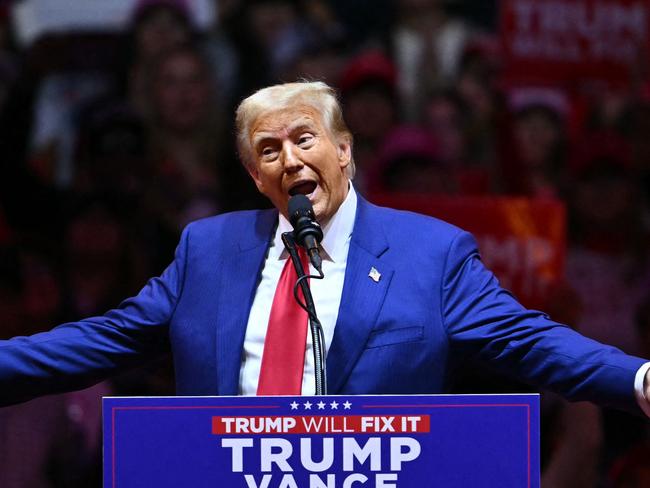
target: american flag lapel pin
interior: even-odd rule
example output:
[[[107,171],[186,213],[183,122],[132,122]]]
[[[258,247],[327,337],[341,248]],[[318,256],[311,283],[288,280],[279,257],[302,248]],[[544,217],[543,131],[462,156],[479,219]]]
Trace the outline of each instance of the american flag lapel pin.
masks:
[[[368,275],[375,283],[379,282],[381,277],[381,273],[374,267],[371,267],[371,269]]]

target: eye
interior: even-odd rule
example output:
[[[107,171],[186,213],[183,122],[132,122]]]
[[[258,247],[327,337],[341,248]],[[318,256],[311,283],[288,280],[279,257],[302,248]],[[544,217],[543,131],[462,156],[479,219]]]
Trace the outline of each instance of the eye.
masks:
[[[274,159],[277,155],[277,149],[271,146],[265,146],[261,149],[260,153],[262,157],[266,160],[270,160]]]
[[[315,139],[314,135],[310,133],[306,133],[299,136],[298,141],[298,145],[302,147],[308,147],[312,145]]]

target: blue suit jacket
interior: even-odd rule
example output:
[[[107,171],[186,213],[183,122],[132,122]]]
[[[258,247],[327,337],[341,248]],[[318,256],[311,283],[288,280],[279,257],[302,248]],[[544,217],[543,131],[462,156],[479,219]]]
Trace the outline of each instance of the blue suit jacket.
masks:
[[[572,399],[585,399],[638,412],[634,397],[634,375],[644,361],[583,337],[539,312],[524,309],[508,292],[500,288],[494,276],[480,262],[475,241],[468,233],[434,218],[374,206],[360,198],[350,246],[341,305],[333,339],[327,358],[329,393],[334,394],[396,394],[445,392],[453,365],[470,357],[488,361],[499,370],[559,392]],[[83,387],[151,357],[173,350],[178,395],[237,395],[243,343],[248,316],[277,218],[276,210],[231,213],[195,222],[184,230],[174,261],[161,276],[150,280],[139,294],[103,316],[65,324],[43,334],[0,342],[0,404],[8,404],[42,394]],[[382,274],[377,283],[367,275],[373,266]]]

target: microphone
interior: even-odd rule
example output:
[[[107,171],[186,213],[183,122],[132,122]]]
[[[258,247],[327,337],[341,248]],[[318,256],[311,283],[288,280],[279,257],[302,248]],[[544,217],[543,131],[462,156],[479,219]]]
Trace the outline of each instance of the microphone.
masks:
[[[319,253],[318,246],[323,237],[323,232],[314,215],[312,204],[306,196],[301,194],[296,194],[289,199],[288,204],[288,209],[289,219],[294,229],[294,237],[295,241],[307,250],[311,263],[318,271],[322,276],[322,261]]]

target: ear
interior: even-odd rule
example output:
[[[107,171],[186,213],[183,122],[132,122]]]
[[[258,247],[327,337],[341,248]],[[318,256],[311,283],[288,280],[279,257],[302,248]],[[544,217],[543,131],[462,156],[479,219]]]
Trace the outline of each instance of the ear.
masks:
[[[252,164],[246,164],[245,167],[247,171],[253,180],[259,192],[264,194],[264,186],[259,176],[258,170],[254,163]]]
[[[341,169],[345,169],[350,163],[352,156],[351,150],[351,146],[350,142],[346,139],[345,139],[338,143],[337,150],[339,165]]]

